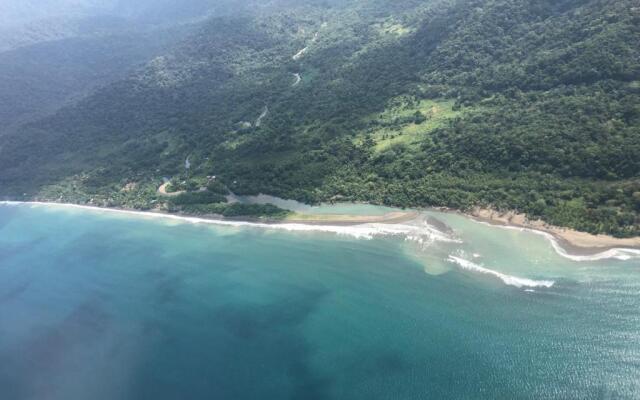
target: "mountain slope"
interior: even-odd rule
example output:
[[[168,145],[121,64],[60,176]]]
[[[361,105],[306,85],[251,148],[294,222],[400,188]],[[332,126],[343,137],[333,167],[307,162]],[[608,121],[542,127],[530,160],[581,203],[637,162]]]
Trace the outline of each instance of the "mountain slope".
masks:
[[[243,8],[224,1],[192,0],[184,2],[169,0],[158,2],[136,2],[76,0],[48,0],[39,2],[23,1],[8,1],[0,5],[0,119],[0,135],[12,130],[18,125],[55,112],[64,105],[79,101],[97,88],[124,78],[155,56],[165,53],[184,38],[208,13],[232,13]]]
[[[466,209],[477,205],[516,209],[560,225],[621,236],[640,235],[640,131],[640,11],[633,1],[523,0],[400,1],[392,3],[366,0],[344,3],[278,2],[254,12],[214,17],[174,51],[152,60],[144,69],[49,118],[25,125],[0,146],[0,186],[5,194],[142,206],[164,201],[151,190],[166,176],[189,180],[215,174],[236,193],[267,193],[308,201],[355,200],[404,206],[445,206]],[[133,181],[141,191],[123,196],[119,189]],[[183,163],[188,156],[194,166],[185,172]]]
[[[89,94],[96,88],[124,78],[135,69],[157,55],[161,54],[176,43],[186,33],[184,28],[147,32],[131,32],[126,34],[91,37],[71,38],[32,45],[0,53],[0,119],[3,123],[2,131],[7,130],[24,121],[31,121],[38,117],[52,113],[67,103],[79,100]]]

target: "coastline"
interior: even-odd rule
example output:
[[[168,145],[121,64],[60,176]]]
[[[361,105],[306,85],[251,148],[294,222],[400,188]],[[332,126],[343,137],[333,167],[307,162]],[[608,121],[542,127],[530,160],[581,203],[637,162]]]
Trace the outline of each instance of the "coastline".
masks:
[[[145,211],[119,208],[52,202],[38,202],[0,201],[0,205],[19,205],[48,206],[133,215],[141,217],[160,218],[198,224],[208,224],[224,226],[268,228],[294,232],[311,231],[331,233],[367,239],[380,235],[424,235],[429,240],[451,242],[461,242],[451,236],[452,232],[448,226],[435,218],[427,217],[422,225],[416,223],[421,214],[419,210],[401,211],[375,216],[328,214],[294,214],[289,218],[282,219],[246,218],[227,218],[215,215],[191,215],[180,213],[174,214],[158,210]],[[640,257],[640,237],[620,239],[604,235],[593,235],[564,228],[550,226],[541,221],[529,222],[524,215],[511,212],[503,213],[487,209],[476,209],[469,213],[448,209],[433,209],[433,211],[456,213],[476,222],[499,228],[530,232],[544,236],[560,256],[577,261],[592,261],[611,258],[622,260]],[[576,236],[580,240],[572,241]]]
[[[517,213],[512,211],[508,212],[500,212],[495,210],[483,208],[476,208],[470,212],[462,214],[476,221],[499,227],[522,229],[552,236],[555,240],[567,253],[579,256],[591,256],[601,253],[621,249],[625,249],[633,251],[640,251],[640,237],[626,238],[616,238],[612,236],[600,234],[596,235],[567,228],[550,225],[541,220],[529,220],[526,215]]]
[[[15,205],[55,206],[100,211],[126,213],[136,215],[158,216],[177,219],[194,220],[204,220],[216,222],[267,224],[266,225],[284,224],[332,225],[343,226],[352,226],[366,224],[398,224],[413,221],[420,215],[419,211],[396,211],[378,215],[325,214],[309,214],[294,212],[282,219],[253,217],[226,217],[216,214],[203,214],[197,215],[180,212],[172,213],[158,209],[146,210],[129,209],[118,207],[108,207],[80,204],[39,201],[0,201],[0,204]]]
[[[382,215],[359,215],[337,214],[314,214],[294,213],[290,216],[277,222],[284,223],[319,224],[324,224],[355,225],[371,223],[394,224],[410,222],[417,219],[420,213],[416,211],[399,211],[387,213]]]
[[[398,236],[421,235],[430,240],[437,241],[459,242],[434,228],[424,225],[401,224],[407,222],[414,221],[419,213],[409,212],[385,216],[364,216],[366,223],[359,215],[349,219],[345,216],[332,220],[326,219],[327,215],[318,215],[318,220],[284,220],[257,218],[227,218],[215,215],[189,215],[182,213],[172,213],[156,210],[145,211],[110,207],[112,208],[68,203],[28,201],[0,201],[0,205],[18,205],[48,207],[54,207],[135,216],[146,218],[158,218],[196,224],[205,224],[221,226],[259,228],[270,229],[293,232],[322,232],[348,236],[360,239],[371,239],[377,236]]]

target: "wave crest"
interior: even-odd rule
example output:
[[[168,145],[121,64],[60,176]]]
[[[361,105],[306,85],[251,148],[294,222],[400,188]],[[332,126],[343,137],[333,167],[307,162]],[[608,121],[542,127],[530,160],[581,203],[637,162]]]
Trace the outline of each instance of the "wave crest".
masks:
[[[616,259],[622,261],[626,261],[632,259],[640,258],[640,249],[624,248],[612,248],[605,251],[589,255],[574,255],[567,252],[560,244],[556,237],[550,233],[540,230],[522,227],[491,224],[487,222],[470,219],[473,221],[490,227],[527,232],[543,236],[549,241],[558,255],[571,260],[580,262],[585,261],[595,261],[607,259]]]
[[[554,285],[555,281],[545,280],[535,280],[517,277],[501,273],[484,267],[462,258],[451,255],[449,255],[448,260],[466,270],[472,271],[494,276],[500,279],[506,284],[520,288],[525,287],[544,287],[548,288]]]
[[[352,225],[332,225],[289,223],[267,223],[240,221],[221,220],[148,212],[127,210],[61,203],[29,202],[18,202],[4,201],[0,204],[11,205],[25,205],[51,207],[60,207],[78,209],[99,212],[113,213],[165,219],[197,224],[204,224],[222,226],[257,228],[295,232],[312,232],[331,233],[339,235],[349,236],[359,239],[372,239],[379,236],[397,236],[424,244],[436,242],[447,242],[460,243],[460,241],[436,229],[425,222],[421,224],[399,224],[371,223]]]

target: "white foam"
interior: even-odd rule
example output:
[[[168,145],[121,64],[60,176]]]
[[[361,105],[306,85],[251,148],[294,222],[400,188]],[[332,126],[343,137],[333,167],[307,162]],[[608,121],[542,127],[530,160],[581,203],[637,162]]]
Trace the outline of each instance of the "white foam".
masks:
[[[525,287],[546,287],[548,288],[554,285],[555,281],[545,280],[533,280],[525,278],[521,278],[501,273],[484,267],[462,258],[451,255],[448,256],[448,261],[456,264],[466,270],[472,271],[494,276],[500,279],[506,284],[520,288]]]
[[[547,232],[539,230],[528,228],[513,226],[491,224],[483,221],[471,220],[490,227],[533,233],[545,237],[551,244],[558,255],[574,261],[595,261],[607,259],[615,259],[623,261],[626,261],[631,259],[640,258],[640,250],[628,248],[612,248],[602,252],[589,255],[577,255],[569,254],[560,244],[555,236]]]
[[[16,202],[4,201],[0,204],[9,205],[28,205],[38,207],[59,207],[63,208],[87,210],[95,212],[112,213],[164,219],[196,224],[205,224],[223,226],[256,228],[294,232],[321,232],[349,236],[360,239],[372,239],[378,236],[401,236],[408,240],[413,240],[423,243],[430,243],[438,241],[460,243],[457,239],[448,236],[425,223],[421,225],[399,224],[371,223],[352,225],[324,225],[293,223],[266,223],[209,219],[151,212],[125,210],[63,203],[27,202]]]
[[[407,225],[409,224],[396,225],[402,227],[405,231],[405,240],[412,241],[424,246],[437,242],[462,243],[462,241],[458,239],[446,234],[431,226],[425,221],[423,221],[422,225]],[[378,225],[389,226],[388,224],[376,224]]]

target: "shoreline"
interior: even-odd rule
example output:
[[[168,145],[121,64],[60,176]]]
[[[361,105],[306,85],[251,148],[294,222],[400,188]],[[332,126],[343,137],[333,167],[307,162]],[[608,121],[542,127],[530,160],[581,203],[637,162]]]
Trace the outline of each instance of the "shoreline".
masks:
[[[457,210],[438,208],[392,212],[377,216],[369,216],[329,214],[294,214],[290,219],[236,218],[227,218],[215,215],[194,215],[148,210],[148,211],[67,203],[43,202],[0,201],[0,205],[18,205],[53,206],[101,212],[118,213],[150,218],[161,218],[197,224],[208,224],[226,226],[268,228],[293,232],[310,231],[333,233],[361,238],[370,239],[378,235],[406,235],[420,233],[434,240],[449,242],[460,242],[450,236],[451,230],[445,223],[428,216],[424,226],[403,224],[417,221],[422,211],[434,211],[457,214],[475,222],[498,228],[526,231],[544,236],[559,255],[576,261],[592,261],[612,258],[622,260],[640,257],[640,245],[628,245],[626,240],[604,235],[593,235],[564,228],[540,225],[544,222],[529,223],[522,214],[502,213],[486,209],[475,209],[472,214]],[[572,234],[586,238],[594,244],[588,246],[580,245],[570,240]],[[629,240],[640,242],[640,236]],[[569,232],[568,238],[559,233]]]
[[[308,214],[293,212],[289,216],[282,219],[254,217],[226,217],[216,214],[203,214],[199,215],[180,212],[172,213],[158,209],[142,210],[81,204],[40,201],[0,201],[0,205],[18,205],[55,206],[99,211],[127,213],[133,215],[157,216],[177,219],[192,220],[203,220],[215,222],[244,223],[272,225],[301,224],[318,225],[353,226],[368,224],[399,224],[414,221],[421,213],[415,210],[407,211],[396,211],[378,215],[327,214]]]
[[[275,222],[282,223],[293,223],[317,225],[329,224],[336,225],[356,225],[372,223],[389,224],[395,224],[413,221],[419,217],[420,213],[416,211],[399,211],[395,212],[391,212],[381,215],[359,215],[337,214],[315,214],[293,213],[291,216]]]
[[[399,223],[414,221],[419,214],[415,212],[409,212],[385,218],[385,215],[379,216],[373,216],[365,222],[360,222],[359,216],[352,216],[359,219],[351,219],[327,220],[325,215],[317,215],[325,220],[285,220],[254,218],[227,218],[215,215],[201,215],[197,216],[180,213],[171,213],[155,210],[144,211],[111,207],[112,208],[68,203],[27,201],[0,201],[0,205],[4,205],[54,207],[135,216],[146,218],[158,218],[196,224],[204,224],[233,227],[249,227],[278,230],[292,232],[321,232],[354,237],[360,239],[371,239],[377,236],[396,236],[421,235],[434,241],[459,242],[445,234],[427,225],[422,226]]]
[[[482,208],[477,208],[468,213],[456,212],[473,220],[493,226],[507,228],[524,230],[540,234],[551,236],[566,253],[577,256],[592,256],[603,253],[619,250],[640,251],[640,237],[626,238],[618,238],[608,235],[600,234],[596,235],[567,228],[550,225],[541,220],[530,221],[525,215],[512,212],[499,212],[495,210]]]

